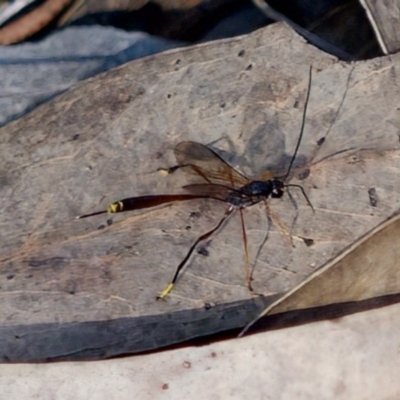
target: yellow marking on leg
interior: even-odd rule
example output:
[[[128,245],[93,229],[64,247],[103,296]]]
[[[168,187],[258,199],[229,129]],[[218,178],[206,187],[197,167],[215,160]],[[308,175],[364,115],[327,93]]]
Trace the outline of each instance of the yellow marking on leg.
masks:
[[[169,175],[170,173],[168,169],[161,168],[157,171],[161,176],[165,177]]]
[[[159,300],[163,299],[172,291],[174,284],[175,283],[169,283],[165,289],[163,290],[159,296],[157,296],[157,300]]]

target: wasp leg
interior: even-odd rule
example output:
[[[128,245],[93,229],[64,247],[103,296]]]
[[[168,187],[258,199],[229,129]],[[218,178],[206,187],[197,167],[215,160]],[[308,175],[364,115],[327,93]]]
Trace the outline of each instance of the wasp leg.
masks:
[[[272,222],[278,227],[281,233],[293,248],[294,247],[293,238],[284,225],[280,220],[276,214],[272,212],[269,206],[268,201],[264,201],[265,206],[267,215],[271,218]]]
[[[240,209],[241,224],[244,247],[245,261],[245,266],[246,280],[249,291],[253,292],[252,283],[252,274],[249,261],[248,243],[244,221],[243,209]]]
[[[179,276],[181,271],[186,264],[197,245],[202,241],[208,238],[215,232],[219,229],[229,216],[231,215],[235,208],[231,205],[226,211],[224,215],[217,225],[212,229],[199,237],[194,243],[189,250],[187,254],[177,268],[173,277],[171,281],[161,293],[157,296],[157,300],[164,299],[172,290]]]

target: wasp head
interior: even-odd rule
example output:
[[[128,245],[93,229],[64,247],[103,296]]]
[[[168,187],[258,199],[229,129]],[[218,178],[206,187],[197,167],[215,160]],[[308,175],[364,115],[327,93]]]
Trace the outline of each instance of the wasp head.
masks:
[[[272,179],[272,188],[271,197],[276,198],[280,198],[283,196],[284,192],[284,186],[285,186],[282,180],[278,179],[274,178],[276,179]]]

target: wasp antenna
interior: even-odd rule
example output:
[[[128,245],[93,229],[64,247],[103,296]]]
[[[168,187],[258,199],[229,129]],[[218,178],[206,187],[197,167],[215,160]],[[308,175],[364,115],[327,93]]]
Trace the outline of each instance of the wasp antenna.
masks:
[[[310,65],[309,74],[309,81],[305,103],[304,109],[303,112],[302,123],[299,138],[292,158],[286,174],[283,180],[284,181],[287,179],[290,173],[300,145],[302,138],[304,130],[307,108],[309,100],[311,90],[312,72],[312,65]]]
[[[315,210],[304,189],[301,185],[293,184],[287,184],[289,185],[285,185],[285,187],[294,187],[300,189],[303,195],[311,209],[312,209],[313,213],[315,213]]]

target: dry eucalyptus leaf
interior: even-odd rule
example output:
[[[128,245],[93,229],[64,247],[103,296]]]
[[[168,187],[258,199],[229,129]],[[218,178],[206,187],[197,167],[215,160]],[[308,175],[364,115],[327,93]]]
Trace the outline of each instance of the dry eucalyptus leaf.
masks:
[[[1,276],[0,347],[3,360],[21,361],[26,360],[97,358],[153,349],[197,337],[244,326],[274,300],[300,283],[325,263],[400,208],[398,177],[400,165],[398,82],[400,59],[398,55],[348,66],[312,47],[281,23],[246,36],[173,51],[138,60],[93,78],[0,130],[0,174],[2,205],[0,212],[0,266]],[[188,177],[184,173],[162,176],[157,170],[175,165],[172,148],[181,140],[193,140],[219,149],[221,156],[248,176],[258,176],[267,168],[284,171],[297,144],[308,83],[308,69],[312,63],[314,72],[305,130],[291,183],[302,184],[316,211],[314,215],[299,191],[291,190],[296,208],[287,196],[270,200],[270,208],[293,235],[296,248],[292,248],[276,226],[268,224],[263,204],[245,210],[245,220],[254,275],[253,288],[264,297],[255,297],[246,289],[243,248],[239,217],[233,218],[192,260],[166,302],[155,301],[195,239],[217,223],[225,211],[224,203],[202,200],[114,216],[112,226],[102,216],[76,221],[75,216],[105,208],[110,202],[137,195],[180,192]],[[267,232],[269,237],[259,250]]]
[[[356,302],[400,293],[400,270],[397,263],[400,258],[400,247],[397,242],[400,235],[400,214],[396,213],[393,217],[382,223],[345,249],[341,253],[265,309],[257,318],[247,325],[241,335],[245,333],[254,323],[264,316],[297,310],[308,309],[339,303]]]
[[[18,18],[15,19],[0,28],[0,45],[6,45],[16,43],[25,39],[33,35],[41,30],[48,25],[54,20],[66,9],[70,6],[72,0],[46,0],[27,13]]]
[[[360,0],[360,2],[364,8],[374,30],[377,39],[384,54],[394,53],[400,50],[400,36],[398,27],[399,23],[400,0],[388,1],[366,0]]]
[[[283,21],[287,23],[296,31],[317,47],[343,60],[358,60],[376,57],[383,55],[380,49],[370,22],[366,15],[365,11],[358,0],[319,1],[319,2],[291,0],[284,2],[276,0],[253,0],[254,4],[270,18],[276,21]]]

